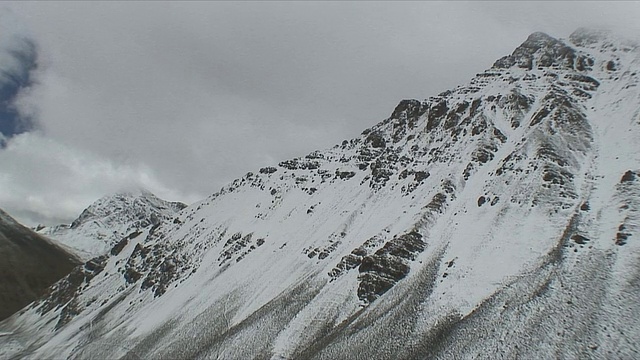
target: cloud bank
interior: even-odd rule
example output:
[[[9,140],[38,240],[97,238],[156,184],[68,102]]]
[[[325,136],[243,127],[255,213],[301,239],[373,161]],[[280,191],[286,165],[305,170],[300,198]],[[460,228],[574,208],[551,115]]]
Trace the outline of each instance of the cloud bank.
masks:
[[[15,34],[29,28],[29,36],[38,46],[38,66],[32,72],[34,84],[22,90],[13,102],[23,116],[36,119],[39,131],[15,136],[0,153],[0,206],[28,224],[68,222],[96,198],[124,187],[143,186],[169,200],[190,201],[207,196],[231,180],[257,168],[337,144],[386,118],[402,98],[423,99],[463,83],[490,66],[496,59],[513,51],[531,32],[542,31],[563,38],[580,26],[606,26],[624,34],[638,35],[639,3],[553,2],[372,2],[133,2],[129,3],[87,2],[6,4],[16,21],[10,27]]]

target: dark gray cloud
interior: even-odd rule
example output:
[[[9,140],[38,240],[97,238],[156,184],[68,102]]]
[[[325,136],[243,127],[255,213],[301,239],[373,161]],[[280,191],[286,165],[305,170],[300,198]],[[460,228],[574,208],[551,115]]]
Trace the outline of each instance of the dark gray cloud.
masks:
[[[39,46],[39,68],[33,73],[39,83],[22,92],[17,103],[25,114],[37,118],[42,130],[12,141],[0,157],[0,206],[27,222],[68,220],[98,196],[128,186],[144,186],[171,200],[193,201],[218,190],[223,184],[249,171],[335,144],[386,118],[402,98],[427,98],[464,82],[519,45],[533,31],[543,31],[562,38],[581,25],[609,26],[626,33],[637,34],[638,3],[556,2],[500,2],[189,2],[116,2],[12,3],[7,5],[21,20]]]
[[[31,85],[31,72],[36,68],[37,58],[36,46],[25,31],[19,28],[9,13],[0,14],[0,56],[0,148],[5,147],[7,139],[24,132],[32,130],[34,126],[30,117],[22,116],[15,104],[19,93]]]

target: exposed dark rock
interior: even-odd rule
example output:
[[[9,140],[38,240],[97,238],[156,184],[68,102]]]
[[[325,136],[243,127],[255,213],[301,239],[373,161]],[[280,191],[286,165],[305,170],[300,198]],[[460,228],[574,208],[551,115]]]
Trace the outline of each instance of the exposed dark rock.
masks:
[[[465,181],[469,179],[472,174],[475,170],[475,166],[473,163],[469,162],[463,171],[463,177]]]
[[[386,252],[376,252],[375,254],[364,257],[359,268],[359,273],[374,272],[380,276],[392,279],[394,282],[406,276],[410,269],[409,265],[402,259],[397,256],[393,256]],[[378,293],[379,296],[382,293]]]
[[[393,174],[393,172],[386,161],[378,159],[370,164],[371,173],[371,177],[370,186],[375,189],[378,189],[384,186]]]
[[[418,186],[422,184],[424,180],[430,176],[430,173],[425,171],[417,171],[405,169],[397,176],[401,180],[405,179],[412,174],[414,177],[413,182],[412,182],[406,186],[403,186],[403,192],[405,195],[414,191]]]
[[[137,282],[142,276],[142,274],[134,269],[135,268],[128,267],[123,275],[127,283],[131,284]]]
[[[597,89],[599,87],[600,83],[596,80],[589,76],[580,74],[568,74],[564,77],[567,78],[567,79],[581,83],[582,86],[584,90],[593,91]]]
[[[293,159],[281,162],[278,165],[281,167],[291,170],[314,170],[320,168],[320,162],[313,160],[304,160],[296,158],[297,159]]]
[[[355,172],[349,171],[342,171],[336,170],[335,175],[336,177],[341,179],[343,180],[347,180],[355,176]]]
[[[350,270],[358,267],[362,263],[362,259],[366,256],[370,254],[383,240],[378,236],[374,236],[370,238],[357,248],[353,249],[351,253],[341,258],[340,262],[327,274],[332,278],[331,281],[340,276],[346,272]]]
[[[325,155],[321,152],[319,151],[315,151],[305,156],[306,159],[325,159]]]
[[[89,281],[94,277],[103,271],[107,261],[108,257],[107,255],[102,255],[89,260],[84,265],[85,270],[86,268],[85,275],[85,280]]]
[[[243,249],[249,245],[251,241],[253,233],[249,233],[243,237],[241,233],[238,232],[234,234],[225,242],[223,251],[220,254],[218,259],[220,266],[230,259],[234,256],[240,253],[242,249]]]
[[[262,168],[258,171],[262,174],[271,174],[276,172],[277,170],[277,168],[273,167],[265,167],[263,168]]]
[[[498,105],[506,111],[505,113],[508,117],[512,128],[516,128],[520,126],[525,114],[529,112],[536,99],[532,96],[526,96],[516,89],[513,89],[510,93],[504,96],[498,101]]]
[[[366,302],[371,302],[387,291],[408,274],[410,270],[409,261],[415,260],[416,256],[426,248],[426,244],[422,239],[422,235],[415,231],[396,237],[390,241],[372,255],[364,256],[359,267],[359,280],[358,295],[360,299]]]
[[[429,109],[429,112],[427,117],[428,121],[427,120],[426,131],[430,131],[434,129],[439,125],[443,118],[446,113],[447,113],[448,109],[446,100],[442,100]]]
[[[386,141],[383,136],[381,132],[375,131],[374,131],[370,133],[369,134],[365,140],[365,144],[370,144],[371,147],[376,148],[385,148],[386,146]]]
[[[628,239],[631,235],[630,233],[622,232],[618,232],[616,235],[615,244],[621,246],[626,244]]]
[[[110,254],[114,256],[116,256],[128,245],[129,241],[135,238],[141,234],[143,232],[139,231],[135,231],[124,238],[120,241],[110,250]]]
[[[529,126],[533,126],[538,124],[546,117],[550,114],[550,110],[546,108],[542,108],[536,112],[532,117],[532,119]]]
[[[503,69],[515,66],[529,70],[533,69],[534,65],[539,68],[547,68],[553,66],[573,69],[576,56],[575,50],[556,39],[546,34],[540,32],[536,32],[528,37],[526,41],[519,46],[512,54],[502,58],[495,62],[493,68]]]
[[[575,66],[577,71],[585,71],[592,70],[592,66],[594,65],[594,60],[590,57],[582,55],[582,56],[577,57]]]
[[[570,172],[548,166],[545,166],[543,170],[543,175],[542,179],[546,182],[559,185],[565,185],[569,183],[573,176]]]
[[[474,124],[472,128],[471,134],[474,135],[478,135],[484,132],[488,127],[487,122],[484,116],[480,116]]]
[[[108,257],[105,255],[91,259],[82,266],[75,267],[72,272],[63,279],[49,288],[43,297],[36,302],[41,305],[38,309],[38,313],[45,314],[54,309],[62,308],[59,318],[55,328],[57,330],[69,322],[74,317],[82,311],[82,306],[76,301],[83,285],[88,285],[94,277],[101,273],[105,268]]]
[[[480,107],[482,103],[482,100],[479,98],[472,100],[470,111],[470,117],[474,117],[477,113],[477,112]]]
[[[497,140],[498,139],[501,143],[505,143],[507,140],[507,138],[499,129],[495,128],[494,127],[493,134]]]
[[[547,160],[553,162],[558,165],[562,167],[567,166],[567,161],[562,157],[557,149],[552,145],[547,143],[545,144],[541,144],[536,153],[538,158]]]
[[[472,160],[480,164],[484,164],[488,162],[489,161],[493,160],[494,156],[493,152],[497,150],[493,147],[489,146],[485,146],[477,149],[472,153]]]
[[[357,292],[358,297],[362,300],[368,303],[372,302],[390,289],[395,285],[396,281],[392,279],[382,276],[374,272],[366,272],[359,275],[359,279],[360,283]],[[406,275],[405,273],[402,277]]]
[[[402,100],[395,108],[389,120],[393,123],[393,129],[392,138],[394,142],[397,142],[404,137],[408,130],[414,128],[418,119],[426,111],[418,100]]]
[[[480,196],[477,201],[478,207],[481,207],[486,201],[486,200],[485,196]]]
[[[433,211],[442,212],[445,202],[446,204],[447,199],[446,195],[442,193],[439,193],[435,194],[431,201],[424,207]]]
[[[406,99],[401,101],[396,107],[391,115],[391,119],[408,119],[415,118],[419,116],[423,113],[422,111],[421,102],[417,100],[413,99]]]
[[[430,176],[430,173],[425,171],[415,171],[414,174],[414,181],[419,182],[421,182],[426,179]]]
[[[583,245],[589,241],[591,240],[579,234],[575,234],[571,236],[571,239],[578,244]]]
[[[456,105],[455,109],[450,110],[442,127],[446,130],[448,130],[459,124],[462,117],[465,111],[469,108],[470,104],[464,101]]]
[[[629,170],[621,177],[620,183],[635,181],[635,174],[633,171]]]
[[[455,263],[455,259],[453,259],[448,262],[446,262],[447,268],[449,268],[453,267],[454,263]]]

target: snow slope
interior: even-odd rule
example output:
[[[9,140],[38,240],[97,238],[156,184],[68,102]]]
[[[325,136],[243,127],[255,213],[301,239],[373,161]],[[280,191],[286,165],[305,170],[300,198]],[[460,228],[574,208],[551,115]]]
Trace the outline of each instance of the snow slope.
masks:
[[[50,295],[1,323],[0,358],[133,358],[316,359],[515,358],[636,358],[638,353],[640,280],[638,231],[640,202],[640,52],[638,45],[602,32],[580,29],[564,41],[536,32],[514,51],[465,85],[422,101],[404,99],[387,119],[342,144],[245,175],[204,200],[130,237],[113,251],[92,260],[53,287]]]

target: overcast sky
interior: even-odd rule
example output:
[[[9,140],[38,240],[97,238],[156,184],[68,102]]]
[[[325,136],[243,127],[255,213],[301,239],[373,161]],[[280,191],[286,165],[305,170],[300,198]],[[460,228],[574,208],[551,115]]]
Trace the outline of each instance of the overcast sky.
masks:
[[[538,30],[563,39],[580,26],[609,27],[632,37],[639,34],[640,3],[634,2],[406,2],[356,2],[63,2],[3,3],[0,15],[0,52],[12,35],[31,39],[38,47],[38,67],[32,74],[33,85],[22,90],[14,102],[21,113],[34,119],[37,129],[12,137],[0,152],[0,206],[27,225],[70,222],[88,205],[103,195],[133,187],[145,187],[164,199],[193,202],[219,190],[226,183],[250,171],[336,144],[387,118],[401,98],[423,99],[464,83],[523,42],[530,33]]]

